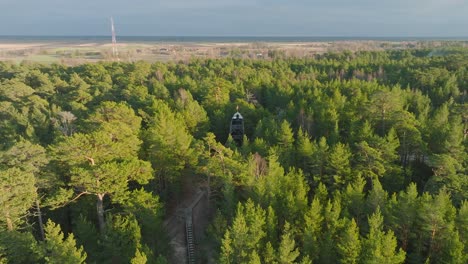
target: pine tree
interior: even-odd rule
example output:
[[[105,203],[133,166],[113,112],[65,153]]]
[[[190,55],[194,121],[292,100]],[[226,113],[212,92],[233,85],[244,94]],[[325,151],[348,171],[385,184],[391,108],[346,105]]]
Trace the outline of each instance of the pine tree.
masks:
[[[49,219],[47,223],[44,228],[45,230],[46,238],[44,242],[42,242],[42,247],[43,253],[46,263],[60,264],[64,263],[71,264],[77,264],[84,263],[86,259],[87,255],[84,251],[83,247],[77,248],[75,240],[73,234],[69,234],[67,238],[64,239],[64,236],[59,226],[54,223]]]
[[[262,263],[258,254],[256,251],[253,251],[250,255],[249,261],[246,263],[251,264],[260,264]]]
[[[380,126],[380,135],[384,135],[387,131],[387,125],[389,117],[395,112],[401,109],[402,105],[401,94],[401,90],[399,87],[395,87],[390,91],[380,90],[374,93],[371,98],[371,104],[370,111],[372,115],[378,117],[378,122]]]
[[[432,197],[426,193],[422,197],[421,210],[419,210],[419,218],[421,230],[419,232],[421,236],[421,240],[425,242],[427,255],[425,256],[431,263],[450,262],[456,263],[464,258],[463,253],[463,244],[458,233],[455,229],[455,224],[456,210],[452,204],[449,193],[446,190],[442,189],[438,195]]]
[[[290,222],[296,225],[301,225],[302,221],[302,216],[303,212],[307,209],[309,187],[301,171],[293,169],[287,174],[282,178],[282,182],[280,190],[278,190],[277,196],[281,197],[282,201],[280,202],[281,206],[276,210],[281,210],[283,216],[285,220]]]
[[[99,233],[96,229],[95,225],[87,220],[81,213],[79,216],[74,219],[73,228],[75,237],[77,241],[77,244],[84,247],[84,250],[87,254],[87,258],[88,262],[98,261],[99,256],[102,252],[102,250],[99,239]]]
[[[403,191],[398,194],[397,198],[390,200],[390,209],[392,217],[391,217],[390,221],[392,229],[395,231],[397,239],[398,239],[403,250],[407,251],[409,243],[414,235],[416,227],[415,228],[419,207],[418,193],[416,188],[416,184],[412,183],[407,187],[406,191]]]
[[[299,263],[302,264],[311,264],[313,263],[309,256],[307,254],[306,257],[305,255]]]
[[[135,253],[134,259],[133,257],[131,260],[131,264],[146,264],[147,262],[147,258],[144,252],[140,252],[140,251],[138,248]]]
[[[330,187],[335,190],[342,190],[344,187],[353,182],[353,180],[351,177],[351,169],[350,160],[352,155],[349,146],[339,143],[333,146],[328,154],[328,157],[326,167],[326,174],[325,179],[321,181],[326,184]]]
[[[385,213],[386,206],[387,204],[388,196],[387,192],[383,189],[381,184],[378,179],[373,179],[372,182],[372,190],[370,191],[366,201],[369,214],[374,212],[379,208],[383,209]]]
[[[464,252],[465,256],[468,257],[468,248],[467,244],[468,240],[468,201],[466,200],[464,201],[463,201],[458,211],[458,213],[456,219],[456,226],[458,230],[460,238],[461,241],[465,243]]]
[[[222,188],[223,202],[223,212],[224,212],[226,216],[232,217],[232,216],[235,211],[235,206],[237,202],[237,196],[235,192],[235,188],[231,174],[229,173],[226,177]]]
[[[2,223],[1,229],[6,229],[9,231],[15,230],[24,220],[24,216],[28,215],[28,210],[33,204],[36,199],[37,195],[35,184],[35,176],[30,172],[21,171],[19,168],[10,168],[5,170],[0,170],[0,208],[2,212],[0,219],[0,223]]]
[[[151,174],[152,170],[149,163],[135,159],[132,160],[107,162],[99,165],[92,166],[88,169],[84,168],[76,168],[72,170],[71,182],[70,185],[75,187],[82,192],[77,195],[77,197],[84,194],[89,194],[97,196],[97,209],[100,231],[104,232],[105,227],[104,214],[104,208],[103,201],[105,196],[108,195],[112,197],[115,202],[124,200],[128,193],[128,182],[132,180],[141,183],[139,184],[147,183],[152,176]]]
[[[374,213],[368,218],[369,222],[369,232],[362,244],[362,248],[363,250],[361,258],[362,263],[393,263],[391,264],[403,263],[405,260],[405,253],[402,249],[396,250],[397,242],[392,230],[385,232],[383,229],[383,218],[381,214],[380,209],[377,208],[376,212]]]
[[[303,247],[305,252],[314,259],[318,257],[320,249],[319,244],[320,239],[322,234],[322,223],[324,219],[322,215],[322,206],[317,198],[314,198],[308,210],[304,216],[305,222],[303,233]]]
[[[319,257],[319,262],[334,263],[338,261],[337,248],[336,249],[337,242],[336,240],[339,232],[343,227],[344,222],[340,220],[341,210],[342,210],[340,197],[336,196],[333,200],[328,200],[324,207],[323,211],[324,221],[323,220],[324,225],[322,231],[321,238],[319,241],[320,246]]]
[[[275,155],[273,153],[269,158],[268,174],[264,177],[261,177],[255,184],[255,194],[260,203],[266,207],[271,205],[277,215],[278,220],[280,223],[284,221],[289,221],[298,225],[302,217],[302,212],[307,206],[308,201],[307,196],[309,188],[302,173],[293,169],[289,173],[285,174],[283,168],[278,163]]]
[[[180,88],[177,92],[175,102],[176,108],[182,115],[185,122],[187,128],[191,134],[198,138],[205,134],[207,130],[209,125],[208,121],[209,121],[207,114],[203,107],[200,106],[198,102],[194,100],[192,94],[188,91],[184,89]]]
[[[265,263],[270,263],[274,264],[277,263],[276,260],[276,253],[270,241],[269,240],[266,244],[265,249],[263,255],[264,264]]]
[[[233,150],[222,145],[221,143],[217,142],[213,133],[207,133],[203,140],[204,140],[204,144],[199,151],[202,153],[199,157],[197,167],[198,171],[206,175],[206,183],[208,186],[208,195],[211,195],[211,187],[218,185],[224,186],[225,198],[229,204],[225,204],[227,208],[233,208],[234,206],[235,197],[232,192],[234,187],[232,186],[234,182],[240,182],[240,184],[247,184],[252,179],[249,179],[245,172],[245,166],[238,161],[240,159]],[[230,214],[233,212],[229,209],[227,213]],[[233,176],[237,176],[234,180]]]
[[[265,228],[265,211],[260,206],[256,205],[249,199],[245,204],[238,203],[236,215],[233,220],[232,224],[226,232],[221,244],[222,250],[221,248],[220,263],[244,263],[248,261],[253,251],[261,250],[264,246],[262,242],[266,235]]]
[[[107,228],[101,241],[102,245],[101,261],[112,260],[118,260],[124,263],[130,263],[131,261],[136,255],[137,250],[141,251],[143,247],[141,239],[141,228],[133,215],[121,216],[123,215],[113,215],[106,219],[107,223]]]
[[[281,124],[279,129],[277,133],[277,144],[279,148],[278,155],[279,153],[279,160],[281,164],[284,168],[288,168],[292,165],[293,157],[293,151],[294,135],[288,121],[284,120]]]
[[[312,159],[313,154],[316,150],[316,146],[311,141],[307,132],[303,132],[302,127],[298,133],[296,141],[296,164],[295,162],[296,167],[302,169],[306,177],[311,181],[311,173],[313,164]]]
[[[359,263],[359,258],[361,250],[361,243],[359,235],[359,228],[353,218],[351,221],[347,221],[347,224],[345,225],[343,230],[339,236],[337,247],[337,251],[339,256],[339,262],[345,264],[354,264]]]
[[[289,222],[285,222],[283,232],[279,246],[278,253],[278,263],[283,264],[287,264],[292,263],[297,259],[300,254],[298,249],[296,248],[295,243]]]
[[[329,193],[326,187],[323,183],[319,183],[316,189],[315,190],[314,194],[315,194],[314,198],[317,198],[321,204],[325,204],[328,202],[329,198]]]
[[[381,177],[385,174],[386,170],[385,166],[385,162],[382,156],[382,152],[380,149],[373,147],[366,141],[363,141],[355,145],[357,149],[355,157],[355,162],[357,163],[356,167],[356,171],[360,172],[364,178],[369,179],[375,179]]]
[[[41,146],[22,139],[14,144],[13,147],[4,152],[0,152],[0,163],[0,167],[13,168],[17,168],[26,173],[32,173],[35,178],[35,185],[39,193],[39,189],[43,190],[50,189],[57,184],[57,179],[50,173],[42,173],[42,171],[49,161],[49,159],[46,154],[46,150]],[[43,241],[44,237],[43,224],[41,208],[41,201],[37,195],[34,203],[35,205],[35,211],[38,218],[38,222],[41,238]]]
[[[260,138],[256,137],[252,145],[252,152],[260,153],[258,154],[263,157],[267,157],[268,155],[268,151],[269,147],[266,141],[262,138]]]
[[[405,179],[403,171],[400,165],[400,161],[398,153],[398,149],[400,148],[400,142],[395,129],[391,128],[388,133],[383,142],[379,144],[380,148],[382,151],[382,158],[384,159],[386,171],[381,180],[387,191],[392,192],[401,190],[403,188]]]
[[[102,234],[105,230],[104,205],[104,198],[109,195],[115,203],[123,201],[128,193],[128,186],[130,181],[145,184],[153,177],[151,163],[138,159],[137,153],[141,143],[138,136],[141,119],[134,114],[133,110],[123,104],[110,103],[104,102],[91,117],[91,124],[92,132],[86,134],[76,133],[70,137],[66,137],[53,148],[54,155],[58,161],[64,162],[68,167],[63,168],[70,173],[69,187],[76,193],[73,201],[84,195],[93,195],[97,198],[96,206],[99,229]]]
[[[128,199],[122,203],[125,211],[133,214],[136,218],[141,229],[142,240],[150,249],[155,256],[167,250],[168,246],[166,240],[166,234],[163,228],[163,205],[158,196],[146,191],[142,188],[140,189],[134,190],[128,195]],[[148,251],[145,251],[146,255],[147,258],[151,258]]]
[[[0,259],[6,263],[39,263],[43,262],[43,255],[40,246],[35,239],[31,233],[27,232],[19,232],[15,230],[11,231],[0,231]]]
[[[85,106],[88,102],[92,100],[92,96],[90,93],[90,85],[83,80],[78,73],[71,74],[68,84],[70,85],[63,90],[67,90],[62,94],[58,94],[58,101],[64,103],[62,102],[67,102],[71,107],[72,112],[86,111],[87,107]]]
[[[159,186],[162,190],[166,190],[168,183],[177,183],[181,170],[188,164],[192,163],[193,159],[191,145],[193,138],[188,132],[182,118],[178,114],[174,113],[166,103],[162,101],[155,101],[154,115],[148,129],[144,132],[145,144],[148,156],[152,163],[159,177]]]
[[[271,242],[272,245],[277,245],[277,242],[279,237],[277,232],[278,224],[278,220],[275,213],[274,209],[270,206],[267,208],[266,221],[266,225],[267,241]]]
[[[229,230],[226,230],[225,234],[223,240],[222,238],[221,247],[220,260],[219,260],[221,264],[230,264],[235,263],[233,259],[234,259],[232,246],[231,234]]]
[[[276,201],[277,197],[276,196],[281,188],[281,180],[285,173],[283,168],[278,161],[277,154],[271,154],[268,159],[268,174],[264,177],[260,178],[260,179],[254,187],[256,192],[260,199],[260,203],[266,207],[270,204],[273,204],[273,209],[276,209]]]
[[[364,222],[366,209],[365,206],[365,197],[364,188],[366,183],[362,177],[358,174],[355,181],[347,186],[342,196],[343,205],[343,209],[347,214],[348,218],[353,218],[357,222],[358,226]]]
[[[325,169],[329,148],[326,138],[325,137],[321,137],[318,141],[317,146],[317,151],[315,151],[312,157],[314,166],[313,166],[312,170],[312,174],[320,179],[322,179],[324,174],[325,174]]]
[[[247,248],[258,249],[262,248],[260,241],[262,241],[266,235],[265,229],[266,219],[266,214],[265,210],[260,207],[260,205],[255,205],[253,201],[249,200],[244,204],[244,213],[248,227],[248,238],[245,244],[244,244]]]

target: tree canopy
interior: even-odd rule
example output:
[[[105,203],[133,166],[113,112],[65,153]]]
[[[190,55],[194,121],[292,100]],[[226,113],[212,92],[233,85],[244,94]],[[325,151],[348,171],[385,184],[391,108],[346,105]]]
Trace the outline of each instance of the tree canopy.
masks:
[[[199,252],[200,259],[217,263],[464,263],[468,260],[467,233],[468,205],[468,48],[447,46],[446,51],[434,56],[430,49],[418,49],[329,53],[300,58],[222,59],[194,59],[187,61],[161,63],[133,62],[102,62],[74,66],[0,62],[0,263],[167,263],[171,254],[163,223],[189,194],[200,188],[206,191],[210,202],[204,247],[209,249]],[[229,135],[229,122],[237,106],[244,117],[245,134],[242,146],[236,146]]]

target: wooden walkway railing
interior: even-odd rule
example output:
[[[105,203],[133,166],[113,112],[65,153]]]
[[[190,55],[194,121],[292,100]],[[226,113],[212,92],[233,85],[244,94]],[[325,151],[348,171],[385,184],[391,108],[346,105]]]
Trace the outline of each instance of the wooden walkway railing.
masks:
[[[185,225],[186,233],[187,249],[187,253],[188,263],[191,264],[196,264],[196,254],[195,249],[196,241],[194,235],[193,212],[193,210],[204,196],[206,195],[204,191],[200,191],[197,196],[195,200],[185,209]]]
[[[193,228],[192,216],[192,212],[191,208],[187,208],[186,210],[185,217],[186,239],[187,243],[187,259],[189,264],[195,264],[196,262],[195,249],[195,242]]]

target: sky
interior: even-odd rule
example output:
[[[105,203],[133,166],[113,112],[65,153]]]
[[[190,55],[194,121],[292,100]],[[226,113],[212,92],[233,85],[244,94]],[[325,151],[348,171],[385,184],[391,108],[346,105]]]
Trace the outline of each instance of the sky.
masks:
[[[46,35],[51,36],[110,35],[110,16],[114,18],[117,35],[124,36],[320,36],[431,37],[468,37],[468,0],[0,0],[0,35]]]

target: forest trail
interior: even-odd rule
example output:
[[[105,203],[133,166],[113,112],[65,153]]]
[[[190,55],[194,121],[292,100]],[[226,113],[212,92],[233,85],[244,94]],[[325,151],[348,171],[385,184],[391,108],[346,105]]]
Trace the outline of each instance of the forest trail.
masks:
[[[169,259],[170,263],[187,263],[192,264],[197,263],[197,245],[204,235],[204,231],[208,223],[209,213],[209,204],[206,193],[195,184],[189,184],[191,190],[187,190],[185,197],[181,203],[176,207],[172,211],[164,222],[164,227],[169,238],[169,243],[172,250],[171,256]]]

